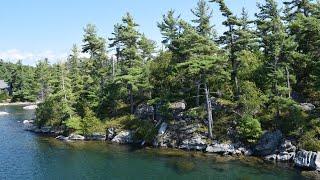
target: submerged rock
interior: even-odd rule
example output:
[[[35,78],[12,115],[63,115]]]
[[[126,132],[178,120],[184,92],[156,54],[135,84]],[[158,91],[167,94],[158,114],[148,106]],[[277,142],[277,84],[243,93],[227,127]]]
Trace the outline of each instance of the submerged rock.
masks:
[[[128,144],[133,143],[133,133],[130,131],[122,131],[112,139],[112,143],[113,142],[121,144]]]
[[[184,160],[182,161],[176,161],[174,162],[174,166],[178,173],[187,173],[193,171],[195,168],[195,164],[193,162]]]
[[[29,125],[34,123],[34,120],[24,120],[23,123],[25,125]]]
[[[36,105],[31,105],[23,107],[24,110],[33,110],[38,108],[38,106]]]
[[[297,151],[295,158],[294,157],[294,162],[295,166],[299,167],[300,168],[311,170],[315,170],[320,171],[320,152],[315,152],[302,150],[298,152]]]
[[[281,132],[282,131],[276,130],[278,131],[271,132],[267,132],[264,134],[262,136],[255,148],[255,154],[259,156],[265,156],[269,155],[274,154],[276,150],[280,144],[283,136]]]
[[[9,115],[9,113],[7,112],[0,112],[0,116],[3,115]]]
[[[270,154],[272,155],[268,155],[264,157],[265,160],[270,161],[276,161],[277,159],[277,155],[275,154]]]
[[[71,140],[77,141],[80,140],[78,141],[85,140],[85,137],[81,135],[76,134],[72,134],[67,137],[70,141]]]
[[[85,137],[87,139],[85,140],[100,141],[105,141],[106,139],[106,135],[102,133],[94,133],[91,135],[89,135]]]
[[[68,141],[69,139],[69,138],[62,135],[60,135],[55,138],[55,139],[63,141]]]

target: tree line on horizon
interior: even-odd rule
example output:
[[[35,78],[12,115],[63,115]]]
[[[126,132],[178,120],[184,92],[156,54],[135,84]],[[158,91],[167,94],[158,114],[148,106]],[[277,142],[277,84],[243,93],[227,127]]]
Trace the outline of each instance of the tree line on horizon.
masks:
[[[35,67],[24,65],[19,60],[16,64],[0,61],[0,78],[9,82],[13,89],[12,101],[43,101],[37,110],[37,125],[42,126],[65,126],[84,135],[103,130],[109,125],[117,125],[139,130],[142,137],[146,136],[145,128],[154,128],[154,123],[137,121],[134,112],[138,105],[145,104],[152,106],[168,121],[173,118],[168,109],[168,104],[182,100],[186,102],[188,113],[205,120],[209,138],[228,140],[227,132],[230,127],[235,129],[240,140],[250,144],[255,142],[261,135],[263,130],[280,129],[285,135],[298,139],[301,147],[314,150],[320,150],[320,133],[319,108],[311,113],[302,110],[299,103],[308,102],[320,107],[320,3],[309,0],[288,0],[283,2],[284,6],[281,10],[275,0],[266,0],[258,5],[258,11],[251,20],[244,8],[240,16],[231,11],[223,0],[200,0],[191,12],[194,16],[190,22],[185,20],[173,10],[166,13],[157,25],[163,37],[162,44],[164,48],[157,50],[155,42],[138,30],[139,26],[130,13],[125,14],[120,22],[114,26],[114,31],[108,41],[97,33],[97,28],[90,23],[84,28],[83,43],[81,48],[74,45],[70,55],[66,61],[50,65],[48,59],[40,60]],[[218,36],[212,23],[214,17],[211,6],[216,3],[225,19],[222,23],[226,30],[222,35]],[[89,59],[78,56],[80,52],[90,54]],[[108,58],[108,50],[116,53]]]

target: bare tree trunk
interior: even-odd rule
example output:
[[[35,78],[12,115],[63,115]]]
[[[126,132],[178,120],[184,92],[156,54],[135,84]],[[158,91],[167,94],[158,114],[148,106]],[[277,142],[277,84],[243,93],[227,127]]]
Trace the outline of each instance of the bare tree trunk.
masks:
[[[65,77],[64,78],[65,74],[64,74],[64,70],[62,69],[62,74],[61,75],[62,75],[62,88],[63,88],[64,98],[65,101],[67,100],[66,90],[65,90]],[[63,68],[63,67],[62,67]]]
[[[205,92],[206,100],[207,109],[208,123],[208,129],[209,137],[212,139],[213,138],[212,129],[213,122],[212,111],[211,101],[209,95],[209,90],[206,83],[204,84],[205,88]]]
[[[113,56],[112,58],[112,75],[113,79],[115,75],[115,62]]]
[[[128,84],[128,94],[130,101],[130,113],[133,114],[134,114],[133,99],[132,89],[132,85],[130,84]]]
[[[200,103],[200,82],[198,79],[196,82],[197,89],[196,102],[196,106],[199,107]]]
[[[291,98],[291,90],[290,77],[289,71],[287,66],[286,65],[286,69],[287,83],[287,87],[289,92],[288,93],[288,97]]]
[[[238,101],[240,94],[240,90],[237,74],[237,72],[235,72],[234,78],[235,88],[235,92],[236,92],[235,96]]]

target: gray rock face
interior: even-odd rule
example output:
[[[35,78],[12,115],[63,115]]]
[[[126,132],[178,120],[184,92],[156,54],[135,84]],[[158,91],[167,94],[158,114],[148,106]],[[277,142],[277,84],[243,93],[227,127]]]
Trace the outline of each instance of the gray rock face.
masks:
[[[135,114],[138,118],[143,119],[148,119],[148,118],[153,116],[154,112],[154,108],[153,107],[146,104],[140,104],[136,109]]]
[[[301,103],[300,105],[303,111],[311,111],[315,109],[315,106],[313,104],[309,103]]]
[[[189,122],[183,121],[185,120],[181,120],[179,121],[175,121],[167,125],[163,123],[162,124],[155,139],[154,138],[153,145],[156,147],[163,147],[178,148],[194,150],[199,150],[204,149],[206,148],[202,146],[206,141],[207,137],[205,137],[202,133],[198,131],[200,127],[198,123]]]
[[[241,147],[236,150],[240,151],[243,155],[247,156],[251,156],[253,153],[251,149],[243,148],[245,147]]]
[[[275,150],[276,153],[268,155],[263,158],[266,160],[273,161],[288,162],[293,160],[295,156],[296,152],[295,154],[297,147],[293,145],[291,141],[287,140],[283,140],[279,147],[279,148]]]
[[[175,102],[170,104],[170,108],[175,111],[181,111],[186,109],[186,103],[183,101],[177,101],[179,102]]]
[[[72,134],[67,137],[69,139],[67,140],[80,141],[85,140],[85,137],[81,135],[76,134]]]
[[[226,155],[231,154],[236,154],[236,152],[234,151],[236,151],[235,147],[231,144],[227,144],[221,143],[223,144],[216,143],[211,145],[210,145],[206,148],[206,152],[213,153],[217,153]]]
[[[168,124],[164,122],[163,122],[160,127],[158,131],[158,134],[161,135],[162,135],[166,132]]]
[[[153,143],[153,146],[158,147],[164,147],[177,148],[178,146],[178,139],[177,135],[174,131],[168,130],[163,134],[158,134],[158,135],[155,139]]]
[[[284,140],[281,144],[279,150],[282,152],[296,152],[297,149],[296,146],[293,145],[291,141],[287,140]]]
[[[294,157],[294,162],[295,166],[299,167],[300,168],[311,170],[315,170],[320,171],[320,152],[315,152],[302,150],[298,152],[297,151],[295,158]]]
[[[277,157],[277,161],[279,161],[286,162],[291,161],[293,160],[295,156],[295,152],[282,152],[278,154]]]
[[[112,142],[118,143],[121,144],[128,144],[133,143],[133,133],[130,131],[121,131],[120,133],[115,136],[112,140]]]
[[[183,140],[180,146],[179,147],[180,149],[195,150],[202,150],[206,149],[207,146],[205,138],[206,140],[206,138],[200,135],[196,134],[196,135],[190,138]]]
[[[108,129],[107,130],[107,140],[112,140],[116,135],[115,129],[114,128],[110,128]]]
[[[192,124],[188,125],[179,129],[181,131],[185,133],[186,134],[191,134],[195,132],[201,127],[200,124]]]
[[[283,136],[281,132],[278,129],[277,131],[271,132],[266,132],[261,138],[255,148],[255,154],[261,156],[266,156],[272,154],[274,154],[276,150],[280,144]]]

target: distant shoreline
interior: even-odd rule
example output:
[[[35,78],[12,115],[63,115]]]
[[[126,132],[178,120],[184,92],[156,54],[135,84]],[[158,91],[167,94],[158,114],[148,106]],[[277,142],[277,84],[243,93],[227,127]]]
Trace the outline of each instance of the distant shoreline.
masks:
[[[35,105],[39,103],[37,102],[16,102],[10,103],[11,102],[7,103],[0,103],[0,106],[7,106],[22,105]]]

